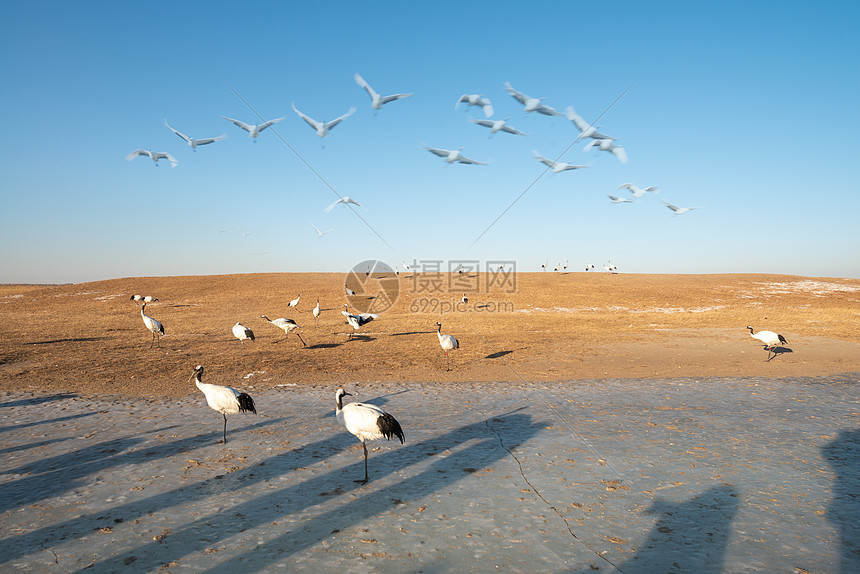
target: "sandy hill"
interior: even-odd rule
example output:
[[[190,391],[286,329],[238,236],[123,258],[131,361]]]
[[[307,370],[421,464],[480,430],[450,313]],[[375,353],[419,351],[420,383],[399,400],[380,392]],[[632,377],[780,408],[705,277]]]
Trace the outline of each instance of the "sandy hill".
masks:
[[[61,286],[0,286],[0,383],[3,389],[174,396],[197,391],[189,379],[195,364],[207,366],[207,382],[259,388],[293,384],[347,385],[362,381],[515,382],[649,377],[758,376],[815,376],[841,372],[860,372],[860,280],[769,275],[656,275],[540,272],[519,274],[355,275],[346,280],[356,295],[347,297],[342,274],[305,274],[301,273],[131,278]],[[167,333],[153,349],[132,294],[153,295],[159,300],[146,306],[146,313],[162,322]],[[745,325],[781,332],[789,342],[771,362],[760,344],[751,339]],[[363,327],[353,339],[341,311],[348,301],[353,311],[381,310],[379,318]],[[436,322],[460,340],[461,349],[452,353],[450,373],[436,335]],[[262,315],[294,318],[307,345],[260,319]],[[254,330],[256,341],[241,343],[230,332],[237,320]],[[323,310],[317,324],[310,313],[318,296]],[[295,310],[287,306],[301,292],[301,301]],[[465,291],[470,301],[460,303]]]

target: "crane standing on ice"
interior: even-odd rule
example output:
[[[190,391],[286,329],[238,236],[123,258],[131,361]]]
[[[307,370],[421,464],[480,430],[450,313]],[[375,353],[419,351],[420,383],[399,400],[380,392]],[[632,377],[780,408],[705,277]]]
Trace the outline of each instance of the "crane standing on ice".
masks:
[[[195,381],[197,387],[203,392],[210,408],[222,414],[224,419],[223,436],[223,444],[227,444],[226,433],[227,420],[226,415],[242,412],[256,412],[254,401],[252,397],[246,393],[238,391],[231,387],[202,383],[202,377],[204,370],[203,366],[199,365],[195,369],[191,379]]]

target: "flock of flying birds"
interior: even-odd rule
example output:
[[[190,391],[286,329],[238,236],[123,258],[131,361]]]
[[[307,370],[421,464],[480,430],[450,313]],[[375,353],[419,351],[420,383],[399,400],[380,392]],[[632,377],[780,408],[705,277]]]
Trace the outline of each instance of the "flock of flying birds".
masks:
[[[617,138],[598,131],[597,127],[581,117],[572,106],[568,106],[563,113],[544,103],[545,97],[532,97],[516,89],[506,80],[503,88],[509,95],[523,106],[523,112],[553,117],[566,117],[578,131],[577,140],[588,140],[583,151],[596,150],[613,154],[622,164],[628,161],[626,150],[617,142]],[[456,110],[463,104],[469,107],[480,107],[486,119],[470,119],[470,123],[490,129],[491,135],[501,132],[521,136],[528,135],[508,123],[506,119],[491,119],[495,112],[492,102],[486,95],[465,93],[458,98],[454,106]],[[375,91],[361,75],[357,73],[353,76],[356,84],[366,92],[370,99],[371,108],[376,112],[392,102],[411,97],[413,93],[401,93],[382,95]],[[300,111],[293,101],[292,108],[296,115],[311,127],[320,138],[326,137],[335,127],[355,113],[356,108],[352,107],[343,115],[328,121],[319,121]],[[446,149],[422,145],[423,149],[444,160],[445,164],[486,165],[484,161],[479,161],[464,155],[463,148]],[[226,120],[245,131],[254,142],[265,129],[287,118],[282,117],[255,124],[249,124],[233,118],[222,116]],[[589,167],[543,157],[536,149],[532,156],[555,174]],[[195,152],[198,147],[211,144],[225,139],[226,135],[196,139],[173,128],[165,118],[164,125],[185,142]],[[174,167],[180,162],[168,152],[138,149],[127,155],[128,162],[143,156],[153,159],[157,167],[160,159],[165,159]],[[642,189],[630,183],[625,183],[618,188],[632,192],[632,199],[612,195],[608,196],[613,204],[631,203],[648,192],[658,193],[657,188],[652,186]],[[677,215],[686,213],[698,207],[680,207],[667,202],[663,203]],[[343,197],[325,209],[326,213],[339,203],[361,205],[350,197]],[[323,232],[313,226],[319,238],[330,231]]]

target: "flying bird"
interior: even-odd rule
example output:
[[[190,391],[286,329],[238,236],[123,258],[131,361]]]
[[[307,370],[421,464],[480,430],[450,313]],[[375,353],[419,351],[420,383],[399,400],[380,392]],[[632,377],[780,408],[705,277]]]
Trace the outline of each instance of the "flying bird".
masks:
[[[625,198],[620,198],[612,195],[608,195],[608,196],[612,201],[613,204],[630,203],[632,203],[632,200]]]
[[[623,147],[615,144],[613,139],[592,139],[583,149],[587,151],[595,148],[601,151],[605,151],[611,153],[617,157],[622,164],[626,163],[628,161],[628,157]]]
[[[554,173],[559,173],[565,171],[585,168],[589,166],[581,165],[575,165],[563,162],[559,162],[551,160],[540,155],[537,151],[533,151],[533,156],[539,161],[550,168],[551,168]]]
[[[179,162],[170,154],[166,152],[154,152],[150,150],[137,149],[126,156],[127,161],[131,161],[140,156],[145,156],[151,158],[155,163],[157,168],[159,159],[164,159],[168,160],[172,167],[176,167]]]
[[[534,98],[527,95],[514,89],[510,83],[506,81],[504,84],[505,86],[505,90],[515,99],[519,102],[524,105],[524,110],[526,113],[537,112],[544,115],[551,116],[559,116],[563,115],[553,108],[542,103],[543,98]]]
[[[463,164],[487,165],[485,163],[471,159],[461,154],[463,147],[456,150],[448,150],[437,148],[431,148],[424,145],[424,149],[437,156],[445,159],[446,164],[452,164],[456,162]]]
[[[506,120],[492,120],[470,119],[471,122],[481,126],[491,128],[491,135],[501,131],[512,134],[525,136],[526,134],[511,126],[506,123]]]
[[[459,349],[459,342],[454,336],[447,334],[441,334],[441,322],[437,322],[437,335],[441,348],[446,352],[447,370],[450,371],[450,365],[449,352],[450,350]]]
[[[406,439],[400,424],[393,416],[374,405],[362,403],[350,403],[343,406],[342,397],[352,395],[339,388],[336,392],[336,418],[339,423],[343,424],[348,431],[361,441],[364,455],[365,477],[355,481],[363,484],[369,481],[367,466],[368,455],[365,441],[385,438],[390,440],[392,436],[399,438],[402,445]]]
[[[145,325],[152,333],[152,338],[156,343],[158,347],[159,337],[164,335],[164,329],[162,324],[155,319],[145,314],[146,303],[144,302],[140,312]],[[150,347],[152,346],[152,341]]]
[[[576,127],[580,132],[580,138],[583,139],[589,138],[597,140],[613,140],[614,138],[596,131],[596,127],[590,124],[575,112],[574,108],[569,105],[566,109],[566,116]]]
[[[621,185],[618,189],[628,189],[632,193],[634,198],[639,198],[645,195],[647,192],[658,193],[659,189],[653,186],[642,189],[631,183],[626,183]]]
[[[345,205],[352,204],[362,207],[359,203],[348,196],[344,196],[331,204],[323,211],[330,212],[337,204],[341,203]]]
[[[204,370],[203,366],[197,365],[191,378],[195,381],[197,387],[203,392],[210,408],[222,414],[224,419],[223,436],[223,444],[227,444],[226,433],[227,420],[226,415],[242,412],[251,412],[257,414],[253,398],[246,393],[238,391],[231,387],[203,383],[202,378]]]
[[[408,98],[414,94],[408,93],[404,93],[382,96],[373,89],[360,74],[356,73],[354,76],[355,82],[361,87],[366,90],[371,99],[371,107],[375,110],[380,110],[383,105],[399,99]]]
[[[313,224],[311,224],[313,228],[316,232],[317,233],[319,238],[321,238],[326,234],[331,232],[333,230],[321,231]]]
[[[347,113],[333,120],[326,122],[321,122],[309,117],[297,109],[293,102],[292,108],[296,114],[304,120],[311,127],[316,130],[317,135],[321,138],[325,137],[330,131],[342,121],[352,115],[356,111],[356,107],[351,107]]]
[[[695,209],[701,209],[698,207],[679,207],[664,201],[665,205],[674,212],[674,215],[680,215],[688,212]]]
[[[232,328],[232,332],[235,337],[244,345],[244,340],[250,339],[252,341],[256,340],[253,331],[237,322]]]
[[[307,345],[301,336],[296,330],[300,328],[294,320],[286,318],[279,318],[271,321],[266,315],[262,315],[261,318],[273,325],[283,330],[285,334],[284,340],[286,340],[290,332],[294,332],[299,339],[305,347]]]
[[[485,117],[489,118],[493,115],[494,111],[490,100],[481,94],[462,94],[455,104],[455,110],[459,107],[460,103],[465,103],[469,106],[481,106],[483,110]]]
[[[226,134],[222,134],[221,136],[213,138],[206,138],[196,139],[186,135],[173,128],[168,124],[166,119],[164,119],[164,125],[179,137],[187,142],[190,147],[196,152],[196,147],[209,144],[226,138]]]
[[[279,119],[270,120],[258,125],[247,124],[235,119],[224,116],[222,116],[224,119],[229,121],[249,133],[249,137],[253,139],[256,144],[256,139],[261,132],[272,125],[285,119],[285,117],[277,118]]]

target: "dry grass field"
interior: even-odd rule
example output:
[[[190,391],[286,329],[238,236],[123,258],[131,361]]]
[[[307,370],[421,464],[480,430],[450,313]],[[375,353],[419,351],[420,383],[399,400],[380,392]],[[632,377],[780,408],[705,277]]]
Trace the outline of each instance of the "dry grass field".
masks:
[[[356,277],[363,285],[351,285],[360,295],[346,298],[343,274],[282,274],[133,278],[60,286],[0,286],[0,389],[176,397],[197,391],[189,377],[196,364],[207,366],[207,381],[245,388],[268,388],[280,385],[336,385],[375,381],[431,381],[441,383],[558,381],[592,379],[746,376],[793,377],[860,371],[860,284],[859,280],[752,274],[694,275],[655,275],[541,272],[512,275],[505,284],[492,275],[414,275]],[[376,305],[399,289],[395,304],[353,336],[341,313],[345,301],[362,308]],[[150,337],[131,294],[152,295],[160,300],[147,306],[147,314],[163,322],[166,332],[158,347],[150,347]],[[789,341],[772,360],[744,326],[782,333]],[[259,318],[263,315],[294,318],[308,347]],[[461,348],[451,354],[451,372],[436,338],[436,321],[460,340]],[[230,332],[237,320],[254,330],[256,341],[240,343]],[[310,312],[319,296],[323,311],[317,325]],[[457,305],[466,287],[477,287],[466,304]],[[301,302],[295,310],[287,304],[301,292]]]

